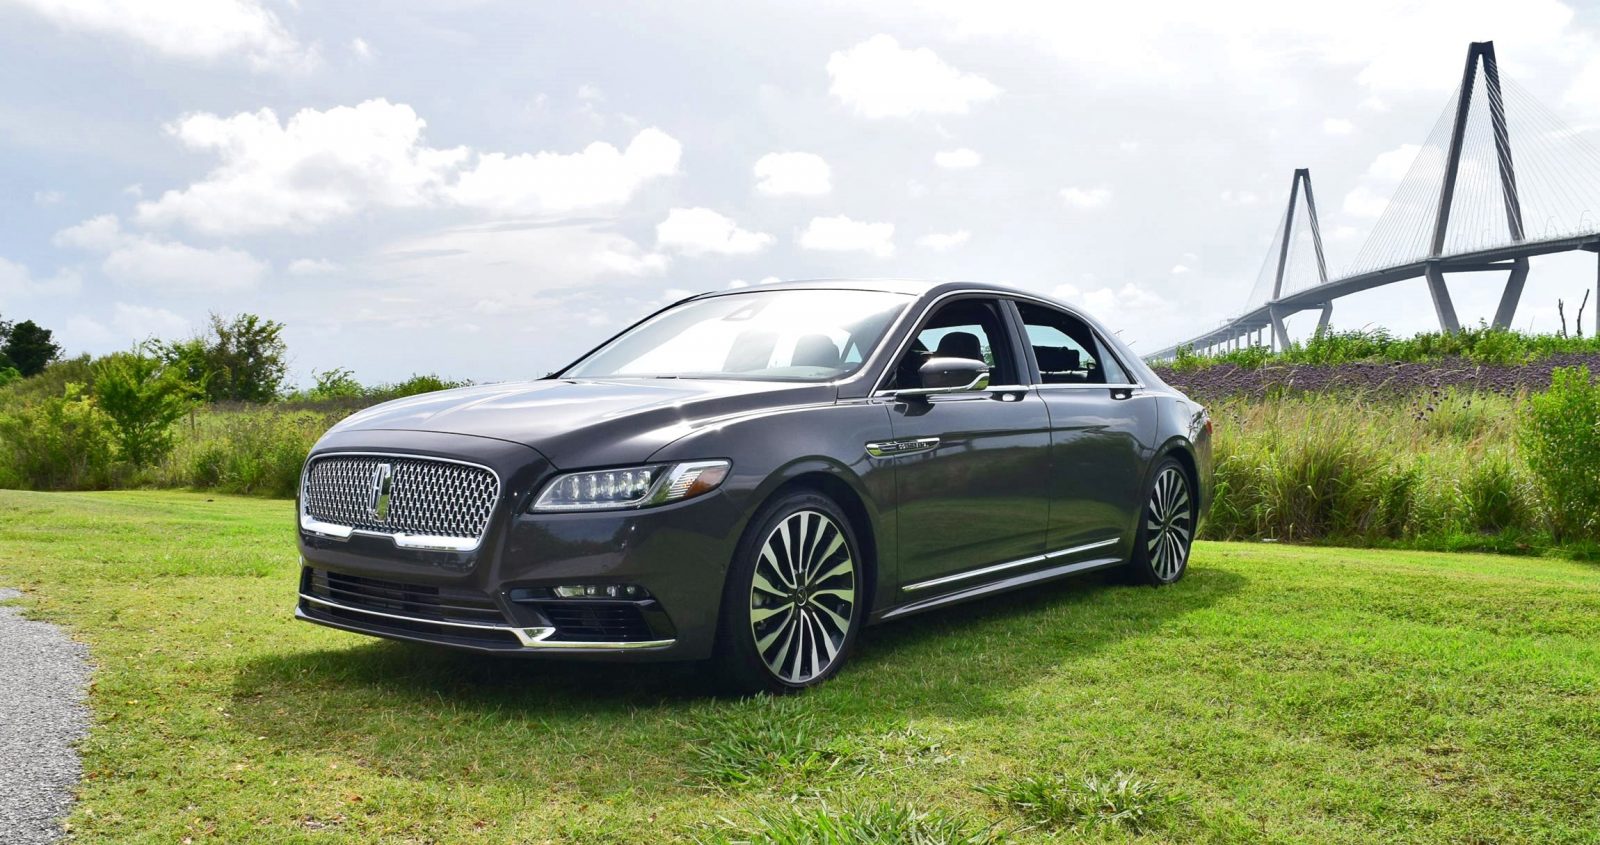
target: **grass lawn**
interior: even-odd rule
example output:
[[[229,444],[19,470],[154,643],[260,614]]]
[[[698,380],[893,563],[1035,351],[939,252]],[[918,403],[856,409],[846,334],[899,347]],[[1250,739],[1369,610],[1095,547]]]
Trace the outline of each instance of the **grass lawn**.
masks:
[[[24,588],[29,613],[65,625],[89,645],[97,666],[80,804],[69,822],[79,842],[579,842],[738,841],[768,833],[777,841],[855,842],[869,828],[927,836],[883,841],[1375,842],[1592,842],[1600,840],[1600,566],[1549,559],[1211,543],[1198,547],[1188,579],[1170,589],[1129,588],[1093,577],[868,630],[852,665],[820,691],[782,699],[707,699],[691,669],[497,660],[369,639],[292,621],[296,569],[290,502],[175,493],[38,494],[0,491],[0,584]],[[833,839],[804,839],[797,830],[850,827]]]

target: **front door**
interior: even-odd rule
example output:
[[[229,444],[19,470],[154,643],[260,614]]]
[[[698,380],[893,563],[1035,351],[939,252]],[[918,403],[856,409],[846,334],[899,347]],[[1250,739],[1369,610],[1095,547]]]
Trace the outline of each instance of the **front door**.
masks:
[[[935,594],[982,582],[982,569],[1037,556],[1045,550],[1052,476],[1049,415],[1038,391],[1023,384],[1018,351],[999,302],[985,298],[966,298],[943,304],[920,326],[890,386],[913,387],[917,364],[931,356],[984,359],[991,367],[991,387],[985,390],[892,401],[893,442],[880,460],[893,462],[897,478],[899,568],[903,589]]]

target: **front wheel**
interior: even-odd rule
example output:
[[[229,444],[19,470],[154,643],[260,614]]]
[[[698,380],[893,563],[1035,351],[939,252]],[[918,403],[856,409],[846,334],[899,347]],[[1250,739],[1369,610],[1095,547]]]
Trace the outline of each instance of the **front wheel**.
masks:
[[[717,659],[724,684],[735,692],[790,691],[813,686],[836,674],[848,655],[864,616],[863,570],[856,540],[847,517],[831,499],[817,492],[800,491],[779,498],[762,509],[739,544],[726,584]]]
[[[1186,570],[1196,526],[1196,500],[1192,491],[1188,473],[1178,461],[1168,458],[1159,465],[1141,510],[1133,554],[1128,564],[1130,575],[1137,581],[1156,586],[1171,584],[1182,578]]]

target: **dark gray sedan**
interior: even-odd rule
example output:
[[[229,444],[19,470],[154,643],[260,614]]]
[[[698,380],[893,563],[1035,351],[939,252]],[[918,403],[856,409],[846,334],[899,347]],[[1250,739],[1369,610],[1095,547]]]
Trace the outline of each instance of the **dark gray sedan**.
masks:
[[[782,690],[816,685],[840,670],[862,626],[1086,571],[1118,566],[1139,582],[1162,586],[1181,579],[1210,485],[1210,421],[1204,409],[1164,383],[1121,343],[1080,312],[1038,296],[983,283],[789,282],[696,296],[652,314],[557,373],[539,380],[450,390],[391,402],[357,413],[327,432],[306,461],[299,498],[300,618],[354,632],[502,654],[628,659],[712,659],[735,688]]]

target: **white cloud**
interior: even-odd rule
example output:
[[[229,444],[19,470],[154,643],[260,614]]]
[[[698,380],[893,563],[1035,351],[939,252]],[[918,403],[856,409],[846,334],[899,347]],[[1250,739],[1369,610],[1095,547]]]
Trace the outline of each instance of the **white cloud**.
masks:
[[[1327,118],[1322,123],[1322,127],[1324,132],[1331,135],[1343,136],[1352,134],[1355,130],[1355,126],[1350,120],[1341,118]]]
[[[326,259],[310,259],[302,258],[291,261],[286,268],[289,274],[297,276],[311,276],[332,274],[340,269],[338,265]]]
[[[35,191],[33,195],[33,200],[36,205],[43,206],[47,206],[58,205],[64,201],[65,197],[63,192],[56,190]]]
[[[698,207],[694,208],[673,208],[656,228],[658,248],[673,250],[689,256],[696,256],[711,253],[729,255],[757,253],[770,246],[774,239],[771,235],[742,229],[731,219],[711,209]]]
[[[205,0],[201,2],[157,2],[153,0],[12,0],[39,13],[62,28],[115,35],[141,43],[169,56],[185,59],[208,60],[241,57],[257,68],[303,68],[314,64],[315,54],[298,43],[272,12],[255,0]]]
[[[1110,325],[1127,325],[1135,318],[1146,317],[1172,310],[1173,306],[1171,301],[1132,283],[1127,283],[1117,289],[1106,286],[1094,290],[1084,291],[1071,284],[1059,285],[1052,293],[1057,298],[1081,306],[1093,316]]]
[[[963,229],[946,233],[931,233],[922,237],[917,240],[917,245],[939,252],[947,251],[964,245],[971,238],[968,230]]]
[[[1181,263],[1173,266],[1169,272],[1173,275],[1183,275],[1191,272],[1191,268]]]
[[[167,129],[190,149],[214,152],[222,161],[205,179],[182,190],[168,190],[157,200],[138,203],[137,218],[143,224],[183,223],[201,232],[220,234],[280,228],[301,229],[358,213],[369,207],[417,207],[435,202],[452,174],[468,155],[466,148],[433,149],[419,143],[425,122],[408,106],[378,99],[322,111],[303,109],[283,124],[270,108],[225,118],[206,113],[186,116]]]
[[[1572,5],[1557,0],[1429,0],[1398,4],[1388,0],[1346,0],[1340,3],[1297,6],[1291,14],[1264,2],[1198,3],[1175,0],[1117,4],[1039,3],[1032,0],[922,0],[914,8],[943,21],[948,37],[966,41],[982,38],[1034,47],[1093,72],[1096,78],[1172,85],[1233,83],[1258,86],[1262,80],[1304,71],[1308,65],[1331,65],[1373,91],[1448,91],[1456,84],[1466,43],[1493,33],[1505,62],[1510,45],[1521,55],[1558,52],[1581,56],[1593,48],[1567,30],[1575,15]]]
[[[81,279],[75,271],[63,270],[47,280],[36,278],[25,265],[0,258],[0,304],[8,304],[16,300],[53,296],[62,296],[76,294],[81,286]]]
[[[934,161],[937,166],[950,169],[961,169],[975,167],[982,163],[982,156],[977,152],[969,148],[959,148],[950,150],[940,151],[935,154]]]
[[[115,216],[103,215],[58,232],[53,240],[56,245],[105,254],[101,269],[107,277],[120,284],[170,294],[201,294],[254,288],[269,272],[268,265],[245,252],[227,247],[205,249],[148,235],[123,232]]]
[[[646,182],[676,173],[682,151],[681,143],[655,127],[641,130],[623,151],[605,142],[592,143],[579,153],[565,154],[551,152],[511,155],[487,153],[480,156],[475,166],[461,175],[460,181],[448,192],[455,201],[466,206],[499,212],[520,213],[557,213],[615,208],[627,202]]]
[[[183,336],[190,328],[189,322],[168,309],[117,302],[113,308],[112,325],[125,336],[138,340],[152,338],[173,339]]]
[[[855,251],[866,252],[879,257],[888,257],[894,254],[893,234],[896,227],[891,223],[880,223],[856,221],[842,215],[841,216],[813,218],[799,237],[799,245],[806,249],[824,251]]]
[[[58,336],[58,342],[70,352],[93,351],[101,351],[112,347],[115,342],[115,337],[109,329],[97,320],[80,314],[68,318]]]
[[[366,40],[357,36],[351,40],[349,46],[351,53],[358,59],[362,61],[370,61],[375,55],[374,50]]]
[[[301,230],[371,210],[456,205],[505,214],[556,213],[610,209],[627,202],[646,181],[676,172],[682,145],[656,128],[641,130],[624,151],[600,141],[577,153],[480,154],[468,169],[473,152],[464,147],[441,149],[425,145],[421,135],[426,123],[410,106],[377,99],[321,111],[305,108],[283,123],[269,108],[224,118],[211,114],[188,115],[167,129],[191,149],[215,153],[221,162],[204,180],[137,205],[137,219],[148,226],[182,223],[198,231],[217,235],[277,229]]]
[[[1257,204],[1261,199],[1260,195],[1252,191],[1246,190],[1225,190],[1220,193],[1220,200],[1226,204],[1246,206]]]
[[[512,301],[553,291],[566,292],[599,282],[658,274],[668,267],[668,255],[646,250],[621,234],[580,225],[514,225],[494,224],[458,228],[390,244],[378,253],[397,291],[415,284],[419,297],[439,303],[442,292],[447,303],[469,294],[497,302]]]
[[[831,192],[831,169],[824,159],[815,154],[800,152],[767,153],[757,161],[754,167],[754,174],[757,180],[756,189],[765,195],[822,195]]]
[[[1421,146],[1416,144],[1405,144],[1376,156],[1362,177],[1359,184],[1345,195],[1342,205],[1343,212],[1356,217],[1373,218],[1381,216],[1389,204],[1391,197],[1421,151]]]
[[[1112,192],[1105,188],[1091,188],[1069,187],[1060,191],[1061,198],[1068,205],[1076,208],[1087,209],[1100,207],[1109,202],[1112,197]]]
[[[833,53],[827,63],[831,93],[858,114],[869,118],[902,117],[920,114],[966,114],[973,104],[992,99],[1001,93],[1001,89],[982,77],[953,68],[928,48],[904,49],[891,35],[879,34],[847,50]]]

